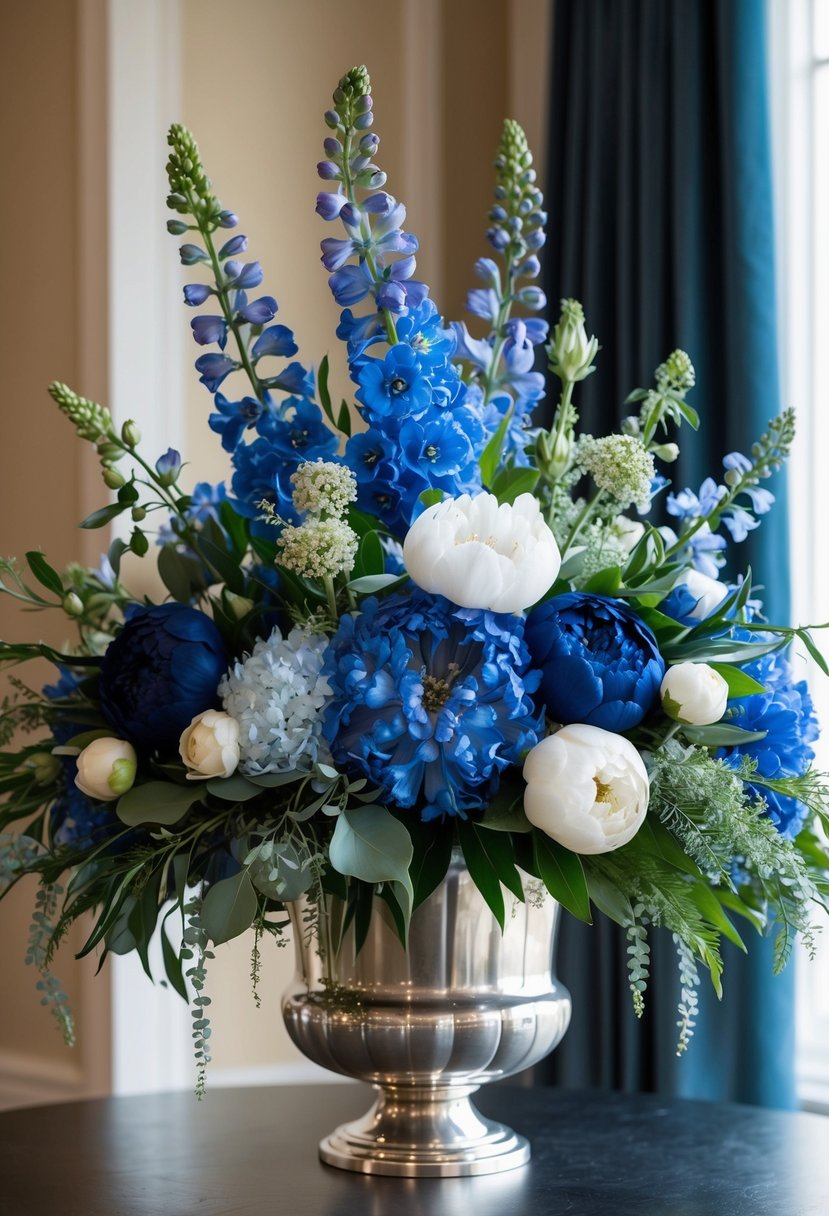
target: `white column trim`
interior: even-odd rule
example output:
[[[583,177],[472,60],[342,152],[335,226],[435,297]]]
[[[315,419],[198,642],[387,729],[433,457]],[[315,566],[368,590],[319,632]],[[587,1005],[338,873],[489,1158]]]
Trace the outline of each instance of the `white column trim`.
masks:
[[[142,448],[153,460],[170,446],[182,451],[184,432],[184,364],[177,243],[166,233],[166,132],[170,123],[181,118],[181,14],[179,0],[108,0],[109,144],[108,148],[110,381],[108,401],[117,424],[134,418],[143,434]],[[124,1094],[188,1087],[194,1083],[189,1017],[185,1003],[171,990],[150,984],[135,953],[107,961],[112,978],[112,1052],[114,1093]],[[163,978],[158,941],[150,952],[153,974]]]

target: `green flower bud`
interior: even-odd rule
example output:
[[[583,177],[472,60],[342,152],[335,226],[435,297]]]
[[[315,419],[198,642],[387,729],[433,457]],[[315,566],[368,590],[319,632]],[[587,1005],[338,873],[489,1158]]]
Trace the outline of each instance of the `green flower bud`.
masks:
[[[121,435],[124,442],[128,446],[132,448],[136,447],[141,441],[141,433],[135,422],[131,420],[127,420],[122,426]]]
[[[105,467],[102,474],[105,485],[109,488],[115,490],[119,489],[125,484],[125,480],[121,473],[115,469],[110,467]]]
[[[105,438],[98,441],[96,448],[101,461],[110,464],[116,463],[123,458],[125,454],[122,448]]]
[[[667,463],[671,463],[675,462],[679,454],[679,448],[677,444],[672,442],[656,446],[651,450],[655,456]]]
[[[538,467],[547,480],[553,482],[557,481],[566,474],[572,462],[573,442],[571,435],[561,434],[554,438],[549,432],[541,432],[538,437],[536,451]]]
[[[595,370],[593,363],[600,347],[595,337],[587,337],[584,314],[581,304],[574,299],[564,299],[562,303],[562,309],[560,319],[554,330],[553,337],[547,349],[551,370],[563,381],[576,382],[584,379]]]
[[[22,767],[31,771],[36,784],[45,786],[51,784],[61,772],[61,765],[59,760],[47,752],[36,752],[26,758]]]
[[[237,620],[241,620],[251,612],[255,606],[254,602],[249,598],[235,594],[225,589],[222,596],[224,604],[230,614]]]
[[[129,547],[133,553],[140,557],[145,556],[148,551],[149,545],[147,537],[140,529],[136,528],[131,535]]]
[[[67,593],[62,602],[63,609],[69,616],[78,617],[84,614],[84,604],[75,591]]]
[[[137,765],[135,759],[121,758],[113,762],[110,774],[107,780],[107,784],[114,795],[119,797],[125,793],[133,786],[137,769]]]
[[[131,513],[131,517],[134,522],[138,523],[143,521],[146,517],[147,511],[141,506],[133,506]]]

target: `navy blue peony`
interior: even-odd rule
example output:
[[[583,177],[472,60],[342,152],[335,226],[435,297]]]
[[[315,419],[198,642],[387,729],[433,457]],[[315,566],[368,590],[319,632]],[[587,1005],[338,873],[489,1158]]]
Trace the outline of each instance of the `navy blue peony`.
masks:
[[[530,612],[524,636],[534,665],[542,671],[541,694],[549,717],[560,724],[583,723],[620,733],[637,726],[658,702],[660,685],[666,668],[653,634],[635,613],[619,601],[592,594],[573,592],[545,601]]]
[[[419,808],[423,820],[457,815],[465,819],[468,812],[482,809],[497,787],[499,773],[538,741],[541,725],[529,695],[538,687],[539,673],[527,671],[529,658],[523,639],[524,620],[518,616],[458,608],[445,599],[416,590],[411,594],[364,600],[359,615],[344,615],[328,650],[324,670],[334,695],[322,723],[335,763],[380,785],[393,803],[402,808]]]
[[[136,611],[130,615],[121,632],[108,647],[102,660],[99,687],[101,707],[105,717],[115,730],[141,750],[171,752],[177,749],[181,733],[198,713],[218,706],[217,688],[227,666],[225,647],[219,630],[208,616],[193,608],[171,603]]]

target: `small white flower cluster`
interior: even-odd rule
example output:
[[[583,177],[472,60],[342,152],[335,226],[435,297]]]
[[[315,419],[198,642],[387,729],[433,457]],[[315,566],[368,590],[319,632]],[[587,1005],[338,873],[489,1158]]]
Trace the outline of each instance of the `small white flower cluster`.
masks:
[[[354,473],[346,466],[327,461],[304,462],[291,477],[293,504],[299,512],[320,516],[326,514],[341,517],[357,496],[357,485]]]
[[[611,567],[624,565],[628,552],[625,542],[617,533],[614,525],[596,521],[585,528],[578,542],[584,549],[579,576],[583,583],[596,574]]]
[[[613,434],[599,438],[584,436],[579,440],[578,461],[581,468],[590,473],[597,486],[612,496],[623,509],[634,503],[640,511],[647,511],[650,501],[650,487],[655,474],[654,457],[647,451],[639,438],[629,435]]]
[[[328,638],[296,625],[285,638],[277,626],[266,640],[258,640],[250,655],[235,664],[223,679],[218,690],[225,710],[239,725],[240,773],[251,775],[311,768],[317,760],[324,745],[321,740],[321,712],[331,692],[328,682],[321,672]]]
[[[333,577],[340,573],[348,573],[353,567],[359,543],[357,535],[343,519],[322,519],[312,517],[299,526],[285,525],[277,541],[279,552],[278,565],[308,578],[320,578]]]
[[[350,504],[356,499],[356,480],[351,470],[332,462],[304,462],[290,478],[293,486],[292,499],[295,509],[308,516],[300,526],[284,525],[277,541],[279,565],[304,577],[326,579],[352,571],[360,539],[342,517]]]
[[[669,356],[667,360],[656,369],[655,376],[658,389],[662,392],[673,391],[684,394],[695,386],[695,369],[689,356],[682,349],[677,349]]]

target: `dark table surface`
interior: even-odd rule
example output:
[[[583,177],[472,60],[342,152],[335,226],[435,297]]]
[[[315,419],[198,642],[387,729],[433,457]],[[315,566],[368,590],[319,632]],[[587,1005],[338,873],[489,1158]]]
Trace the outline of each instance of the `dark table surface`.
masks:
[[[369,1091],[357,1085],[320,1086],[213,1090],[200,1105],[189,1093],[120,1098],[17,1110],[0,1115],[0,1213],[4,1216],[294,1216],[555,1216],[566,1213],[576,1216],[829,1216],[829,1119],[816,1115],[779,1113],[741,1106],[546,1089],[488,1087],[476,1097],[481,1110],[531,1137],[533,1162],[510,1173],[479,1178],[414,1180],[351,1174],[319,1164],[316,1142],[339,1122],[362,1114],[369,1104]]]

